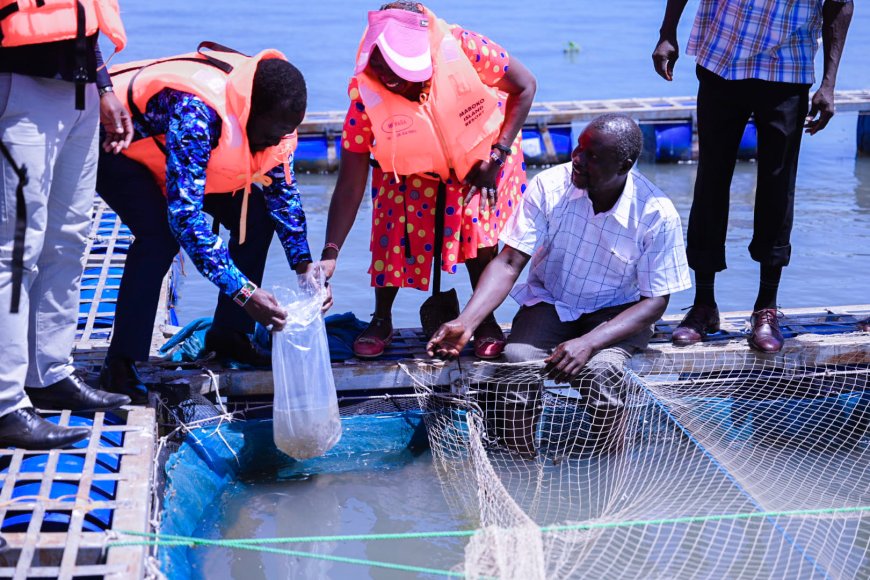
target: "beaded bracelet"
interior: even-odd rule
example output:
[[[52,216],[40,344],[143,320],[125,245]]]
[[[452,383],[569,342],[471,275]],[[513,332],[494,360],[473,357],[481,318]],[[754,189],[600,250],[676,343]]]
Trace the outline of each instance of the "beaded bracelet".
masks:
[[[324,250],[329,249],[334,249],[338,254],[340,251],[340,247],[336,244],[332,242],[328,242],[324,244]]]
[[[258,288],[253,282],[247,281],[235,295],[233,299],[239,306],[244,307],[251,297]]]

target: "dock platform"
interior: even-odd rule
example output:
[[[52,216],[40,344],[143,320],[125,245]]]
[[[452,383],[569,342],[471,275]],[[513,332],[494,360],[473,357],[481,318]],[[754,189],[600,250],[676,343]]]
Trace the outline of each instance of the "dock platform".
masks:
[[[546,165],[568,161],[580,132],[588,121],[604,113],[620,113],[631,117],[639,124],[644,136],[642,157],[645,161],[666,162],[688,161],[696,158],[696,96],[691,96],[535,102],[522,129],[524,160],[531,165]],[[341,139],[346,111],[309,112],[298,130],[299,144],[295,157],[296,171],[329,172],[337,170],[341,149]],[[857,112],[856,148],[859,153],[870,154],[870,89],[835,91],[835,103],[838,113]],[[757,150],[757,137],[754,124],[750,121],[745,129],[738,154],[741,159],[753,159]]]
[[[799,361],[816,364],[844,363],[855,364],[870,363],[870,334],[857,332],[856,322],[870,316],[870,304],[831,307],[784,309],[781,325],[788,340],[782,352],[775,355],[763,355],[747,347],[745,332],[751,312],[731,312],[722,314],[722,331],[708,341],[689,347],[673,347],[669,336],[681,319],[681,315],[667,316],[656,324],[656,332],[647,351],[634,357],[631,363],[649,368],[653,362],[677,369],[700,356],[713,357],[725,365],[745,364],[758,359]],[[90,294],[90,287],[83,288],[81,321],[84,326],[75,350],[76,364],[87,379],[95,380],[104,359],[109,336],[105,326],[111,325],[119,278],[129,234],[112,211],[102,204],[95,208],[96,220],[85,280],[93,279],[94,294]],[[214,361],[205,360],[194,363],[167,363],[157,356],[157,350],[178,328],[173,316],[173,284],[171,274],[164,282],[157,321],[152,339],[152,361],[139,367],[146,381],[156,384],[186,385],[191,393],[235,398],[271,396],[273,390],[271,370],[248,370],[226,369]],[[377,360],[352,359],[332,365],[336,386],[340,393],[409,389],[412,385],[397,363],[401,359],[427,358],[422,329],[398,329],[384,357]],[[459,363],[475,361],[469,350]]]

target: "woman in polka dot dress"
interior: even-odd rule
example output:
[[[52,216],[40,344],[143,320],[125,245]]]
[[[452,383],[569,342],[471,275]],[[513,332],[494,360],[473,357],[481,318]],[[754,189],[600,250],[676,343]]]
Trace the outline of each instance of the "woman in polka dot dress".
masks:
[[[433,264],[436,195],[442,182],[446,193],[441,265],[445,272],[454,273],[461,262],[466,264],[473,288],[487,264],[496,256],[499,233],[527,186],[521,144],[521,129],[533,101],[536,86],[534,77],[520,62],[488,38],[454,25],[449,27],[417,2],[393,2],[369,14],[369,27],[359,51],[356,74],[349,84],[350,106],[345,119],[339,173],[331,203],[321,266],[328,278],[334,271],[339,251],[351,227],[364,193],[371,158],[373,211],[371,244],[372,260],[369,270],[377,304],[370,325],[354,343],[354,353],[362,358],[378,357],[392,340],[391,308],[399,288],[408,287],[428,291]],[[415,108],[425,109],[430,92],[437,94],[439,106],[449,100],[443,97],[448,87],[461,96],[454,99],[458,104],[469,85],[492,95],[492,116],[500,123],[487,125],[492,136],[473,147],[444,147],[453,133],[460,133],[471,124],[484,127],[486,98],[472,99],[472,105],[447,112],[440,110],[430,114],[432,130],[430,143],[418,134],[407,137],[416,147],[397,145],[405,121],[422,116]],[[475,354],[482,358],[497,358],[504,348],[504,335],[492,315],[474,331]],[[378,104],[393,102],[390,112],[414,106],[411,115],[393,115],[385,121],[378,117]],[[447,76],[447,68],[463,57],[469,62],[460,64],[473,79]],[[447,171],[439,171],[437,161],[426,167],[429,158],[437,158],[440,149],[451,162]],[[439,44],[433,41],[430,26],[440,26],[446,31]],[[468,167],[462,180],[456,175],[464,161]],[[416,171],[403,174],[401,168],[416,167]],[[454,85],[463,85],[464,91],[457,91]]]

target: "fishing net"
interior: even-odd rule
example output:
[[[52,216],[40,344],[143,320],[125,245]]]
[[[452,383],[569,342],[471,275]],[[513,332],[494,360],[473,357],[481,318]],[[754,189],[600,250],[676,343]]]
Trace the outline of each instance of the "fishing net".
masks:
[[[447,363],[416,361],[401,364],[412,378],[425,416],[433,455],[449,502],[478,519],[480,527],[467,546],[463,571],[471,578],[870,578],[870,367],[859,365],[803,365],[785,359],[757,360],[719,355],[687,355],[684,360],[584,376],[568,385],[548,381],[541,364]],[[602,408],[589,404],[602,388],[622,395]]]

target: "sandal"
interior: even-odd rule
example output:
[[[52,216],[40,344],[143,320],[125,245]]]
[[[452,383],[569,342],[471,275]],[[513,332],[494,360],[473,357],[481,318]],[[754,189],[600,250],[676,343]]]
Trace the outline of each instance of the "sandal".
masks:
[[[373,317],[370,324],[367,329],[362,332],[353,343],[353,351],[355,355],[360,358],[376,358],[383,355],[386,347],[392,342],[393,336],[393,328],[390,320],[383,318]]]
[[[490,314],[478,327],[475,331],[473,341],[475,357],[486,360],[493,359],[500,357],[504,350],[506,342],[504,334],[494,317]]]

